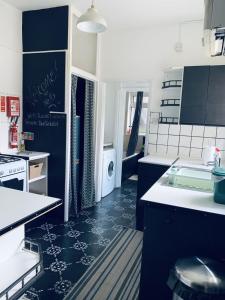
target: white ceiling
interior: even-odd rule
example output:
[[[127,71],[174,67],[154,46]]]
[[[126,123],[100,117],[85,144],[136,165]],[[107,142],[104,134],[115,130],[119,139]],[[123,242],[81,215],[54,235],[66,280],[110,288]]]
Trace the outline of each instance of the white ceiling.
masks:
[[[100,13],[106,18],[110,29],[131,29],[147,27],[162,24],[170,24],[199,19],[203,19],[204,7],[204,0],[95,0],[96,7],[98,8]],[[3,0],[9,3],[20,9],[25,10],[37,9],[67,4],[71,2],[75,5],[76,8],[83,12],[90,6],[91,0]]]

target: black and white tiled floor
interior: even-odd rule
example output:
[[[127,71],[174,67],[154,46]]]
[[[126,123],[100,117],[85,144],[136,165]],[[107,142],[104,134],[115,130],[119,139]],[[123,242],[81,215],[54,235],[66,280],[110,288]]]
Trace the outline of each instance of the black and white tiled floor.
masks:
[[[136,191],[136,181],[127,180],[120,189],[116,189],[93,208],[82,212],[79,218],[73,218],[67,223],[60,224],[54,219],[44,221],[40,226],[28,229],[26,233],[27,237],[41,244],[43,253],[44,273],[32,286],[29,290],[38,296],[32,299],[51,299],[58,300],[62,299],[73,285],[75,284],[90,265],[110,242],[123,226],[131,228],[135,228],[135,213]]]

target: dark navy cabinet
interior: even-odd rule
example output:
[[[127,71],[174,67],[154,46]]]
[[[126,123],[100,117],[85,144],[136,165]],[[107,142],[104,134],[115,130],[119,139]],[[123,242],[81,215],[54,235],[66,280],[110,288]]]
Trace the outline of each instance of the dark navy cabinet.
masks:
[[[141,198],[160,177],[168,170],[169,166],[152,164],[139,162],[138,165],[138,181],[137,190],[136,211],[136,229],[139,230],[143,231],[144,223],[144,206],[142,201],[140,201]]]
[[[155,299],[159,300],[172,299],[172,294],[170,290],[167,286],[167,281],[170,271],[177,259],[196,255],[208,257],[215,259],[224,260],[225,254],[225,244],[222,237],[225,224],[225,216],[221,216],[214,214],[210,214],[198,211],[171,206],[149,203],[145,205],[145,214],[144,237],[141,276],[140,295],[139,299],[144,300]]]
[[[23,12],[23,51],[26,52],[44,51],[55,50],[64,50],[68,48],[68,29],[69,7],[67,6],[63,6],[61,7],[57,7],[46,9],[27,11]]]
[[[206,109],[205,124],[208,125],[214,125],[218,126],[225,125],[225,65],[222,65],[218,66],[212,66],[210,67],[210,71],[208,91],[208,97],[206,103]]]
[[[208,90],[209,74],[210,66],[195,66],[193,67],[185,67],[184,70],[183,82],[182,97],[181,107],[180,122],[182,124],[189,124],[204,125],[205,121],[205,113]]]
[[[184,68],[183,84],[180,117],[180,124],[202,125],[221,126],[225,126],[225,117],[224,119],[225,111],[225,65],[219,65],[217,66],[193,66]]]

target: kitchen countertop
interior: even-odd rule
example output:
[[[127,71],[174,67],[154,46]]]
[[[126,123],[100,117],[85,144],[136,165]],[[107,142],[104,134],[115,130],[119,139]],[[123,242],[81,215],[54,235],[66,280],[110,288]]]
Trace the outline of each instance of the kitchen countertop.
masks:
[[[14,155],[19,156],[22,158],[26,158],[30,160],[35,160],[44,158],[49,156],[50,154],[45,152],[41,152],[29,151],[25,151],[23,152],[19,152]]]
[[[148,155],[138,160],[138,162],[144,163],[155,164],[159,165],[170,166],[180,158],[176,157],[165,157],[154,155]]]
[[[204,212],[217,214],[221,215],[225,215],[225,205],[218,204],[214,202],[213,197],[213,193],[205,192],[201,191],[197,191],[189,189],[178,188],[167,185],[167,177],[166,172],[144,195],[141,199],[146,202],[161,204],[178,207],[182,208],[195,210]],[[179,160],[175,165],[183,165],[191,167],[208,168],[202,165],[198,165],[190,161]]]
[[[202,161],[200,160],[187,159],[176,157],[165,156],[153,155],[148,155],[138,160],[138,162],[145,163],[161,165],[167,166],[176,165],[188,166],[193,165],[193,166],[200,165],[203,167],[201,168],[209,168],[206,166],[202,165]]]
[[[4,234],[12,229],[17,227],[28,222],[44,213],[45,213],[53,209],[62,204],[62,200],[45,196],[24,192],[6,188],[0,187],[0,235]]]

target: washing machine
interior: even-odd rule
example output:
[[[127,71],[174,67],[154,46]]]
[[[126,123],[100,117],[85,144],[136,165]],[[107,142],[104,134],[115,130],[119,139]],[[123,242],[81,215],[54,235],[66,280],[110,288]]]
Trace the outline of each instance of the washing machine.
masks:
[[[103,163],[102,190],[102,197],[104,197],[111,193],[113,190],[115,186],[115,173],[116,157],[116,153],[115,149],[111,148],[105,148],[103,152]]]

